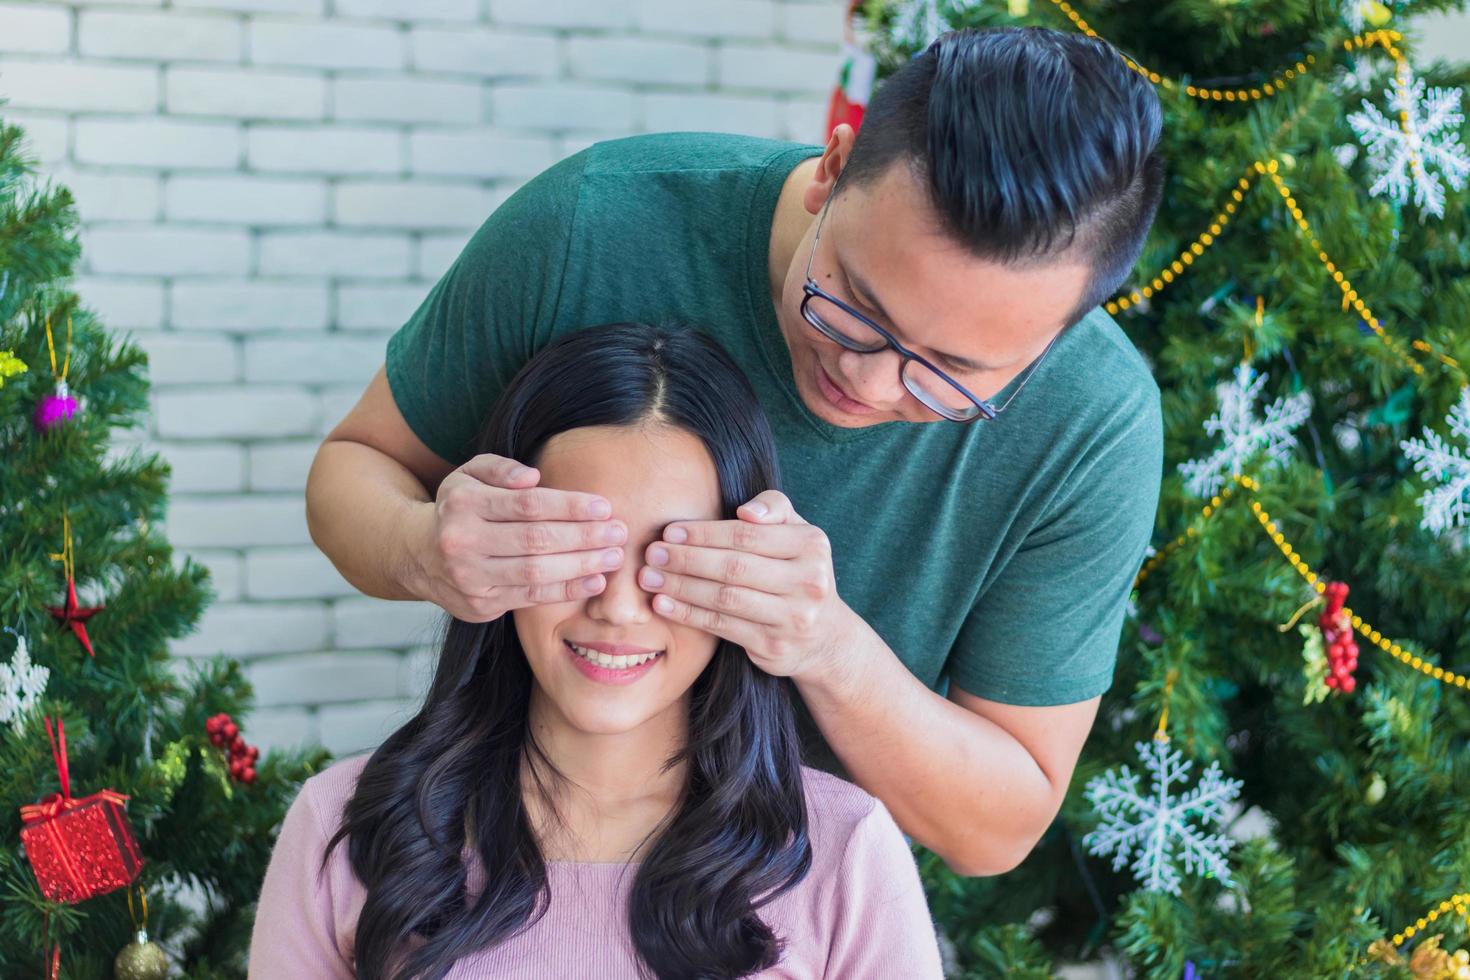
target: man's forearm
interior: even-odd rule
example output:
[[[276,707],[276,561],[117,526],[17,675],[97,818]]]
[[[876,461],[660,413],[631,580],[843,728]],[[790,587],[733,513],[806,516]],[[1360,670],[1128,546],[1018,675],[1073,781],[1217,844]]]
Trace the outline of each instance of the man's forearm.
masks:
[[[420,599],[414,590],[413,540],[431,514],[432,500],[421,482],[412,472],[391,457],[365,444],[343,440],[328,440],[318,449],[306,486],[307,524],[313,540],[348,582],[367,595],[387,599]]]
[[[853,639],[843,647],[834,667],[818,675],[795,678],[799,690],[826,740],[853,778],[865,790],[882,800],[904,831],[944,859],[956,872],[971,875],[1000,874],[1014,867],[1029,852],[1056,814],[1055,794],[1047,776],[1024,746],[997,724],[929,690],[902,663],[881,638],[854,613]]]

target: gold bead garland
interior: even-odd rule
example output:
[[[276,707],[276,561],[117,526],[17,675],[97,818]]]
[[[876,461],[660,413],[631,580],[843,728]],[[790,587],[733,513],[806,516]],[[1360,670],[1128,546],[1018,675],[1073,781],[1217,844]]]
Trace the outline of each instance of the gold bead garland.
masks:
[[[1435,665],[1402,648],[1344,605],[1343,612],[1350,617],[1351,626],[1372,644],[1404,664],[1437,681],[1463,689],[1470,685],[1470,678]],[[1312,589],[1319,595],[1326,591],[1326,582],[1304,561],[1257,500],[1252,500],[1250,506],[1263,530]],[[1179,537],[1149,559],[1135,579],[1134,588],[1170,554],[1198,533],[1193,524]],[[1207,519],[1229,499],[1231,487],[1226,487],[1202,508],[1201,517]],[[1258,491],[1262,485],[1250,476],[1238,475],[1232,479],[1251,494]]]
[[[1149,284],[1107,302],[1105,308],[1109,314],[1114,314],[1155,295],[1182,273],[1215,241],[1243,201],[1245,193],[1251,189],[1251,178],[1248,171],[1247,176],[1241,177],[1231,192],[1231,197],[1215,215],[1207,229],[1180,253],[1179,257],[1155,276]]]
[[[1273,96],[1281,92],[1288,83],[1304,75],[1316,65],[1317,59],[1310,54],[1286,68],[1277,70],[1271,80],[1256,86],[1233,88],[1213,88],[1179,83],[1141,65],[1120,51],[1120,55],[1130,68],[1156,85],[1169,90],[1182,90],[1189,96],[1203,101],[1226,102],[1250,102]],[[1403,35],[1394,30],[1377,30],[1359,34],[1343,42],[1343,50],[1348,51],[1382,45],[1396,61],[1405,62],[1395,43],[1403,40]],[[1058,9],[1085,35],[1101,40],[1107,40],[1089,26],[1072,4],[1063,0],[1052,0]]]
[[[1406,941],[1425,929],[1442,915],[1454,910],[1470,924],[1470,893],[1460,893],[1442,901],[1439,905],[1429,910],[1412,925],[1405,926],[1403,930],[1395,934],[1388,945],[1393,948],[1399,947]],[[1355,966],[1360,966],[1369,962],[1367,957],[1359,959]],[[1382,941],[1375,941],[1375,946]]]
[[[1291,189],[1280,175],[1279,160],[1271,159],[1266,161],[1256,160],[1231,192],[1231,198],[1214,217],[1209,227],[1168,266],[1159,272],[1148,285],[1117,297],[1104,304],[1105,311],[1114,315],[1160,292],[1198,258],[1216,239],[1244,199],[1244,195],[1252,186],[1251,175],[1262,175],[1272,181],[1291,214],[1299,230],[1342,293],[1343,310],[1351,306],[1406,367],[1421,376],[1425,368],[1409,355],[1403,343],[1389,334],[1345,274],[1330,257],[1313,231]],[[1464,372],[1457,360],[1440,352],[1423,339],[1414,339],[1409,346],[1431,355],[1463,378]]]

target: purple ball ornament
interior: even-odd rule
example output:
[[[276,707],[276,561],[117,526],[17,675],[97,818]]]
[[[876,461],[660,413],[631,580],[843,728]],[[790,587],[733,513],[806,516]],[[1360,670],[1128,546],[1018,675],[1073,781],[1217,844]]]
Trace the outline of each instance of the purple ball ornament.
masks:
[[[73,417],[79,409],[79,402],[72,395],[65,381],[58,381],[53,393],[43,397],[37,406],[33,418],[35,428],[40,432],[45,433],[61,425]]]

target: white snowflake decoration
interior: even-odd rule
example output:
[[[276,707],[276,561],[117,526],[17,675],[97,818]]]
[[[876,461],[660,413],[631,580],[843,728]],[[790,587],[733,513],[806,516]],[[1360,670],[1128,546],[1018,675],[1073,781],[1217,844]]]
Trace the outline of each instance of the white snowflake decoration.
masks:
[[[9,663],[0,663],[0,723],[12,724],[20,719],[34,707],[44,692],[49,676],[49,669],[31,663],[26,640],[8,626],[5,631],[13,633],[18,637],[17,651]]]
[[[1407,458],[1412,461],[1416,472],[1438,484],[1427,489],[1419,500],[1423,515],[1420,526],[1437,534],[1470,522],[1470,461],[1458,447],[1451,444],[1426,427],[1423,439],[1404,440],[1399,444]],[[1452,433],[1464,439],[1470,439],[1470,387],[1462,389],[1459,401],[1451,408],[1446,421]]]
[[[1346,119],[1367,150],[1369,164],[1378,177],[1368,191],[1373,197],[1386,193],[1395,201],[1404,205],[1412,192],[1414,203],[1424,211],[1442,217],[1446,195],[1441,178],[1456,190],[1461,189],[1470,173],[1470,156],[1460,141],[1459,128],[1463,120],[1460,89],[1448,88],[1428,89],[1405,65],[1403,81],[1396,81],[1385,90],[1392,118],[1386,116],[1364,98],[1362,112],[1350,114]],[[1407,116],[1403,125],[1397,117],[1399,112]]]
[[[1172,786],[1186,776],[1193,763],[1183,760],[1181,751],[1170,749],[1168,736],[1158,737],[1134,745],[1153,780],[1153,790],[1145,797],[1138,788],[1140,776],[1123,764],[1120,772],[1111,769],[1089,781],[1084,794],[1102,820],[1100,828],[1085,835],[1083,842],[1093,856],[1113,855],[1113,870],[1121,869],[1133,854],[1131,869],[1144,889],[1179,894],[1181,876],[1177,865],[1181,858],[1186,872],[1212,875],[1228,886],[1233,886],[1225,855],[1235,841],[1223,834],[1202,832],[1206,827],[1219,824],[1224,805],[1235,799],[1244,783],[1240,780],[1223,778],[1217,761],[1205,769],[1197,787],[1178,797],[1171,796]]]
[[[1226,476],[1242,475],[1244,465],[1262,448],[1274,462],[1282,462],[1297,443],[1291,432],[1307,418],[1311,404],[1310,393],[1302,392],[1280,398],[1267,407],[1264,421],[1254,417],[1254,402],[1268,376],[1264,374],[1257,375],[1249,365],[1243,363],[1237,367],[1233,382],[1221,384],[1218,389],[1219,409],[1204,425],[1206,433],[1223,435],[1223,444],[1207,457],[1182,463],[1178,467],[1192,492],[1203,498],[1211,497],[1220,489]]]

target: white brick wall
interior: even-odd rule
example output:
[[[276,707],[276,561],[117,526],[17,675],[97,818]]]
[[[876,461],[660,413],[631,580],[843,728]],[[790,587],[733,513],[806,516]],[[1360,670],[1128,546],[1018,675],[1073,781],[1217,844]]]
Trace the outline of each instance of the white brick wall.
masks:
[[[710,129],[818,141],[835,72],[842,0],[0,0],[0,117],[23,125],[44,170],[73,189],[82,220],[78,292],[112,329],[129,331],[150,356],[154,414],[142,445],[160,452],[173,468],[167,531],[177,550],[210,569],[217,597],[197,633],[174,645],[181,659],[224,653],[245,659],[260,700],[249,737],[264,747],[316,740],[341,753],[370,747],[406,718],[430,677],[442,614],[434,607],[364,598],[342,579],[309,540],[302,491],[317,443],[351,406],[382,361],[387,337],[417,305],[489,212],[527,178],[596,139],[671,129]]]

